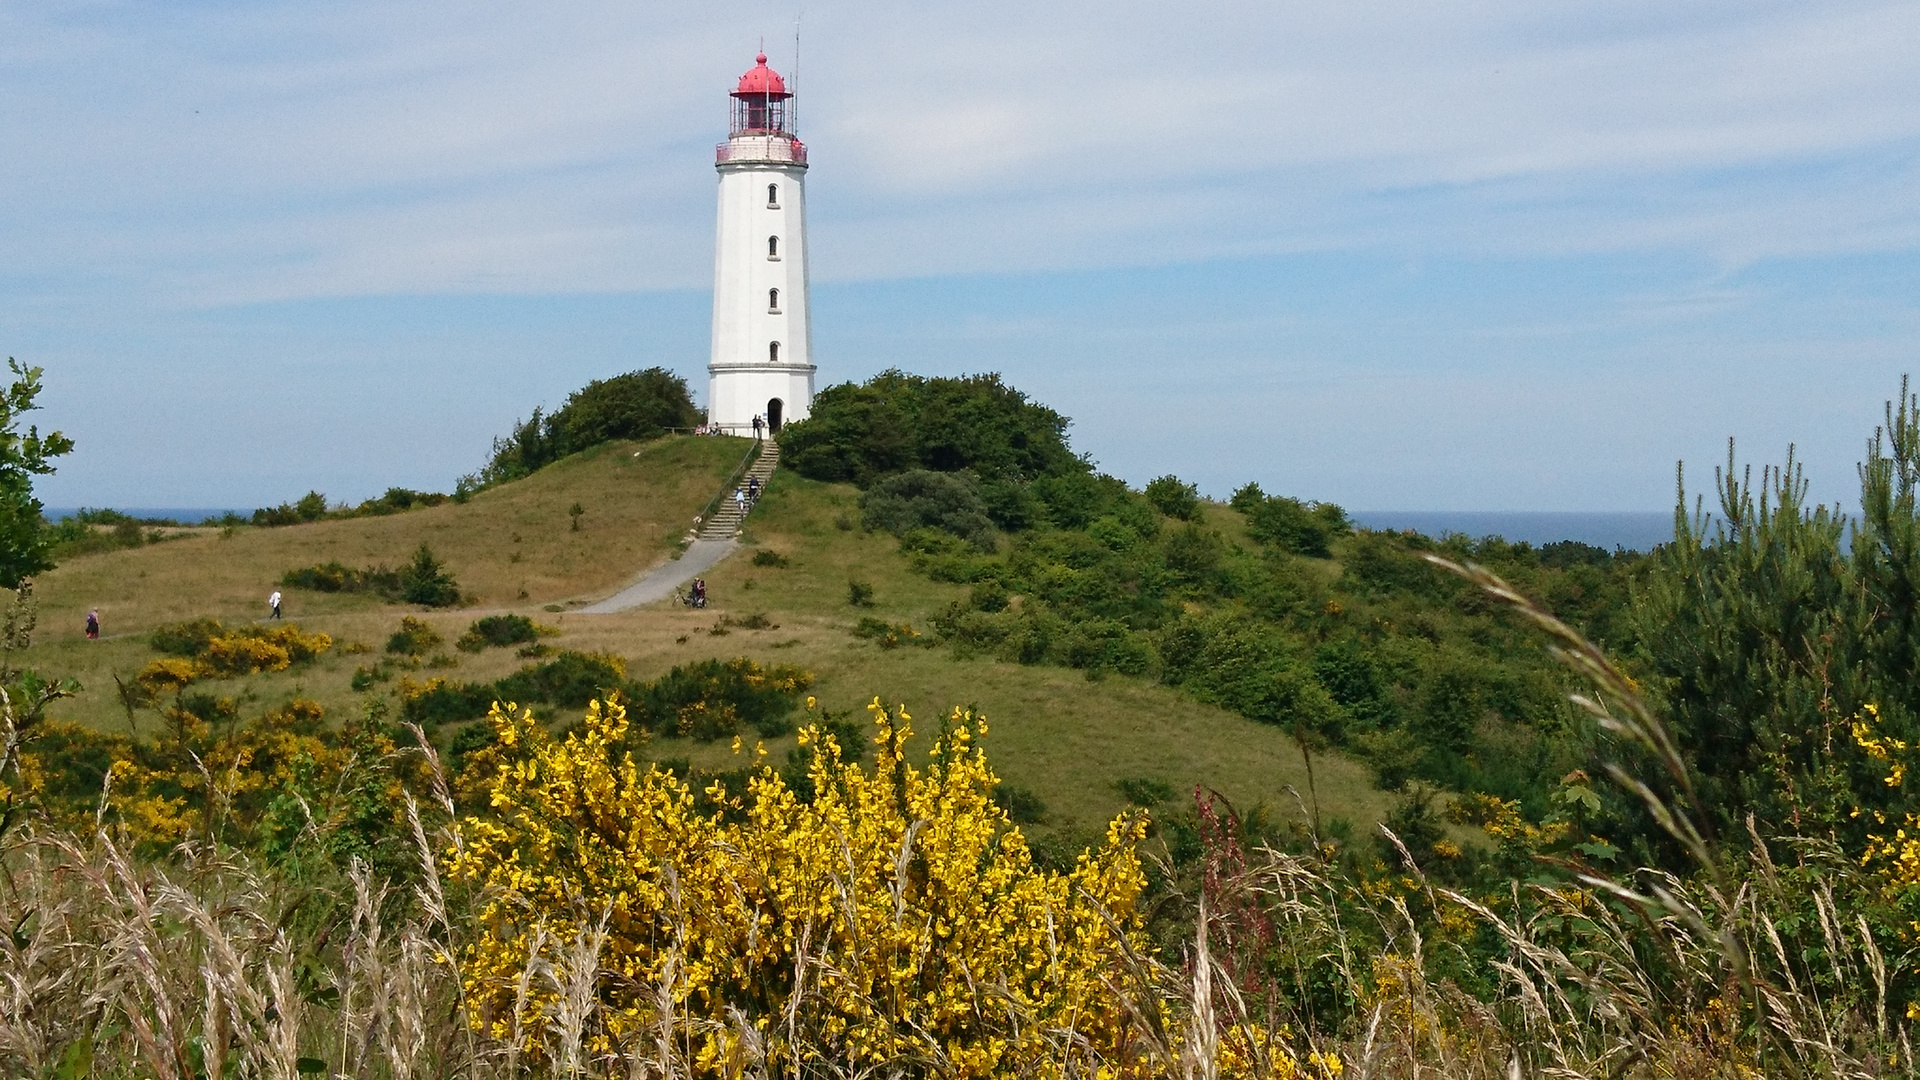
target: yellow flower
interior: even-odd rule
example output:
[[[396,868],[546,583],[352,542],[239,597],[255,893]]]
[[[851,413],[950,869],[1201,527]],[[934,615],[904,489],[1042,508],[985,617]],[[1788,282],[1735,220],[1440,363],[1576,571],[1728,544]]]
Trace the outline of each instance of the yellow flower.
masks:
[[[683,781],[613,750],[626,731],[626,712],[618,703],[591,704],[582,725],[556,742],[530,716],[496,708],[489,718],[500,738],[468,760],[485,778],[492,814],[464,819],[449,859],[451,878],[480,886],[481,916],[461,966],[477,1029],[499,1032],[545,1030],[561,1004],[555,982],[522,980],[530,965],[561,966],[576,935],[603,921],[608,938],[596,964],[604,1010],[594,1046],[615,1047],[654,1029],[666,1001],[703,1077],[738,1074],[742,1054],[733,1016],[781,1033],[790,1015],[811,1028],[801,1044],[828,1047],[857,1067],[883,1066],[938,1052],[959,1076],[1058,1075],[1044,1032],[1070,1026],[1090,1050],[1119,1057],[1128,1020],[1111,986],[1126,978],[1125,955],[1149,948],[1136,902],[1147,883],[1136,851],[1148,823],[1141,817],[1115,819],[1104,843],[1063,874],[1036,866],[1022,835],[992,798],[997,781],[980,747],[976,717],[957,709],[920,764],[907,761],[908,715],[870,705],[881,756],[874,770],[844,761],[835,739],[812,725],[803,732],[810,798],[803,798],[757,756],[742,798],[716,783],[707,792],[719,809],[703,814]],[[777,1068],[788,1045],[783,1035],[764,1043]],[[807,1008],[788,1011],[797,993]]]

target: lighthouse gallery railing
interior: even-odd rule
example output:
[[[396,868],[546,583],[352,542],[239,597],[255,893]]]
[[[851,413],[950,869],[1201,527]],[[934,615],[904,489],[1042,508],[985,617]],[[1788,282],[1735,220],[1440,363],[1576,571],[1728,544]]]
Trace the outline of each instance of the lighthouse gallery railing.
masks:
[[[722,164],[732,161],[763,161],[790,162],[803,165],[807,163],[807,148],[799,140],[784,136],[742,136],[718,144],[716,148],[716,164]]]

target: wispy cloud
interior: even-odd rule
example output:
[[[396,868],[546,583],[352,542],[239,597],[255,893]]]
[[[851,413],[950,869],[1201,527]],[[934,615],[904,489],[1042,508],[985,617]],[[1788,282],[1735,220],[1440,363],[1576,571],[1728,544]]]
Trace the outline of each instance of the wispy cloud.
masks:
[[[802,117],[816,152],[817,274],[822,280],[1175,262],[1265,251],[1383,248],[1560,252],[1673,247],[1736,261],[1815,251],[1911,248],[1920,234],[1912,193],[1920,121],[1920,6],[1884,3],[1293,3],[1020,5],[995,1],[933,9],[847,2],[808,10]],[[724,89],[762,31],[786,54],[787,10],[673,12],[604,4],[15,4],[0,15],[0,194],[13,210],[0,225],[15,289],[104,280],[168,304],[403,292],[608,290],[702,285],[709,245],[707,150],[724,124]]]

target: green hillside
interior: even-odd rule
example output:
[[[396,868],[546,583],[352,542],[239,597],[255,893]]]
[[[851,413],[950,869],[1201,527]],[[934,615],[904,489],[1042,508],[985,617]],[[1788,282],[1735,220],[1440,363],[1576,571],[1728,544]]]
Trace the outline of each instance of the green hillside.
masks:
[[[932,618],[968,594],[969,586],[929,581],[891,535],[843,527],[859,520],[858,489],[780,472],[752,516],[744,549],[709,573],[713,606],[699,613],[668,603],[617,615],[574,615],[567,607],[614,591],[645,568],[666,558],[745,449],[742,440],[677,437],[651,443],[606,445],[455,503],[392,515],[267,528],[242,527],[70,560],[36,581],[44,632],[25,660],[43,670],[73,674],[84,688],[53,713],[103,731],[127,732],[129,723],[116,688],[160,655],[146,641],[153,628],[199,617],[242,626],[263,617],[265,597],[286,570],[332,560],[351,566],[401,563],[422,540],[430,544],[471,599],[455,609],[429,611],[363,594],[331,594],[285,588],[287,619],[339,643],[308,665],[202,684],[203,691],[236,699],[250,716],[300,696],[319,702],[333,718],[358,717],[371,701],[393,701],[401,678],[492,681],[530,663],[507,648],[469,654],[449,647],[479,614],[519,612],[557,629],[547,647],[622,656],[633,678],[655,678],[681,663],[738,657],[802,667],[819,678],[813,692],[831,712],[857,711],[873,698],[904,704],[930,728],[953,705],[973,706],[989,717],[996,764],[1009,784],[1038,798],[1043,829],[1094,830],[1128,803],[1119,786],[1171,792],[1176,809],[1201,785],[1280,817],[1298,817],[1311,794],[1301,753],[1285,731],[1247,720],[1147,679],[1119,675],[1091,680],[1083,672],[918,646],[890,648],[852,633],[863,618],[931,630]],[[1314,778],[1324,818],[1363,829],[1383,816],[1390,797],[1374,787],[1365,768],[1337,753],[1316,760]],[[381,661],[386,640],[406,614],[432,625],[448,645],[358,692],[354,674]],[[738,766],[727,743],[659,737],[645,749],[650,756],[719,770]],[[78,631],[88,606],[100,608],[108,637],[89,643]],[[850,580],[872,584],[872,607],[848,605]],[[135,716],[136,729],[150,735],[159,718],[149,709]],[[785,566],[755,565],[755,551],[778,552]],[[581,531],[571,531],[568,508],[586,506]],[[793,746],[788,736],[767,741],[777,755]]]

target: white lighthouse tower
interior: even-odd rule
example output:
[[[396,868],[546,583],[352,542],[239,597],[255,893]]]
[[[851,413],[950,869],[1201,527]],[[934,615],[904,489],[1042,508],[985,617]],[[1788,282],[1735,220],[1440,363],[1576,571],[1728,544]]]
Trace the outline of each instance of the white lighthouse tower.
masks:
[[[807,166],[806,149],[792,131],[789,93],[781,76],[768,67],[763,53],[732,92],[730,139],[717,147],[718,215],[708,410],[708,422],[732,434],[752,435],[754,416],[765,418],[769,432],[809,415],[815,369],[811,361],[803,182]]]

